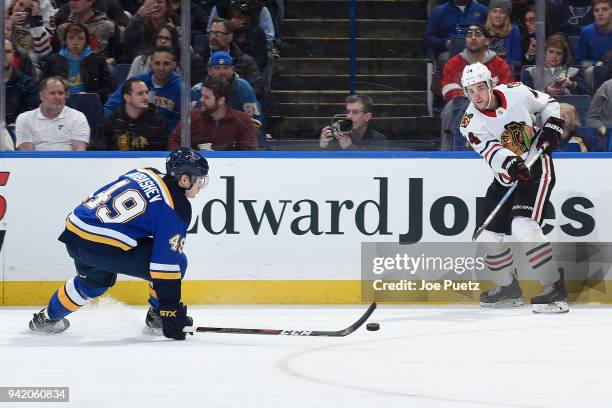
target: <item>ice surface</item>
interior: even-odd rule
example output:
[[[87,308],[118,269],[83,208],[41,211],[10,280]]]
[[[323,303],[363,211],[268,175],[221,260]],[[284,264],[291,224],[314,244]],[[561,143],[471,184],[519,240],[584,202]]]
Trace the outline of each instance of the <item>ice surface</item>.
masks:
[[[404,307],[380,306],[370,319],[381,324],[379,332],[368,332],[364,327],[344,338],[300,337],[199,333],[181,342],[142,334],[146,309],[103,300],[70,316],[71,328],[61,335],[32,335],[27,332],[27,323],[35,309],[0,308],[0,386],[70,386],[70,403],[19,403],[18,407],[208,407],[328,407],[341,408],[380,407],[456,408],[461,407],[612,407],[612,311],[610,307],[575,307],[566,315],[533,315],[529,306],[508,310],[495,310],[472,307]],[[195,324],[208,326],[334,330],[346,327],[362,314],[366,306],[344,307],[211,307],[190,307]],[[0,402],[0,406],[18,406]]]

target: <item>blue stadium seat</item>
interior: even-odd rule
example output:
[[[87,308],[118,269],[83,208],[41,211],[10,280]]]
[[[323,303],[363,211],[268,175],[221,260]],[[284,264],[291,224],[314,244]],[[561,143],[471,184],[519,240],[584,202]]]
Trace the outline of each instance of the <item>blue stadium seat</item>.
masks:
[[[117,86],[120,86],[124,83],[128,76],[129,72],[131,68],[131,64],[118,64],[117,66],[116,64],[114,76],[117,84]]]
[[[581,152],[580,145],[577,143],[567,143],[561,150],[561,151],[568,152]]]
[[[91,131],[91,138],[93,138],[98,125],[102,121],[103,108],[98,93],[79,93],[77,94],[70,94],[66,105],[83,113],[87,118]]]
[[[599,130],[594,127],[579,127],[574,133],[582,136],[588,145],[589,151],[593,152],[598,151],[606,151],[607,147],[607,137],[603,137],[599,134]]]
[[[194,51],[199,54],[203,54],[203,53],[206,48],[208,44],[208,38],[205,34],[200,34],[195,37],[193,42],[194,46]]]
[[[560,103],[567,103],[573,105],[576,109],[580,119],[580,122],[584,124],[589,106],[592,98],[588,95],[565,95],[563,96],[557,96],[553,98]]]
[[[578,63],[577,58],[577,57],[580,53],[579,54],[580,46],[580,37],[578,36],[568,36],[567,39],[573,56],[576,63]]]

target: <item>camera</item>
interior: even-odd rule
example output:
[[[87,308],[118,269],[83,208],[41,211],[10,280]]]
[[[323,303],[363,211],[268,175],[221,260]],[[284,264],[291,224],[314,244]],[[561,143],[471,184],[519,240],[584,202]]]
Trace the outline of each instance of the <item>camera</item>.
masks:
[[[332,123],[331,127],[332,133],[347,133],[351,132],[353,128],[353,124],[351,120],[349,119],[342,119]]]

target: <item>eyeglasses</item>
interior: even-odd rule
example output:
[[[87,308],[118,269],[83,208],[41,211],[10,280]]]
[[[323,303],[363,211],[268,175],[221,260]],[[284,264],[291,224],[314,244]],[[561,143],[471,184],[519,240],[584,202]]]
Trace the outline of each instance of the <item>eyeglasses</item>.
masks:
[[[231,34],[229,32],[215,31],[208,31],[208,34],[209,36],[220,37],[223,35],[227,35]]]
[[[476,29],[468,29],[466,32],[466,36],[473,36],[484,35],[483,30],[479,28],[474,28]]]
[[[366,111],[360,110],[352,110],[348,109],[347,111],[346,109],[346,115],[347,115],[356,114],[354,115],[361,113],[367,113]]]
[[[168,36],[164,36],[160,35],[156,38],[159,40],[167,41],[171,41],[172,39],[172,38]]]

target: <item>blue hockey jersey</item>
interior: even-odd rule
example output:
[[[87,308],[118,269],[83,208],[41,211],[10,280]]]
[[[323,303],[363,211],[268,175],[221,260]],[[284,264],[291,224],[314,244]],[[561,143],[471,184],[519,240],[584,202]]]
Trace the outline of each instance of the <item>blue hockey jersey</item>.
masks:
[[[66,220],[66,228],[59,240],[93,252],[113,256],[136,247],[139,239],[152,238],[153,244],[150,262],[150,277],[154,287],[160,297],[160,303],[170,304],[180,301],[181,264],[185,268],[186,260],[182,250],[191,216],[191,206],[183,191],[173,184],[165,182],[160,172],[151,168],[139,168],[131,171],[121,176],[115,181],[101,188],[95,192],[69,214]]]

